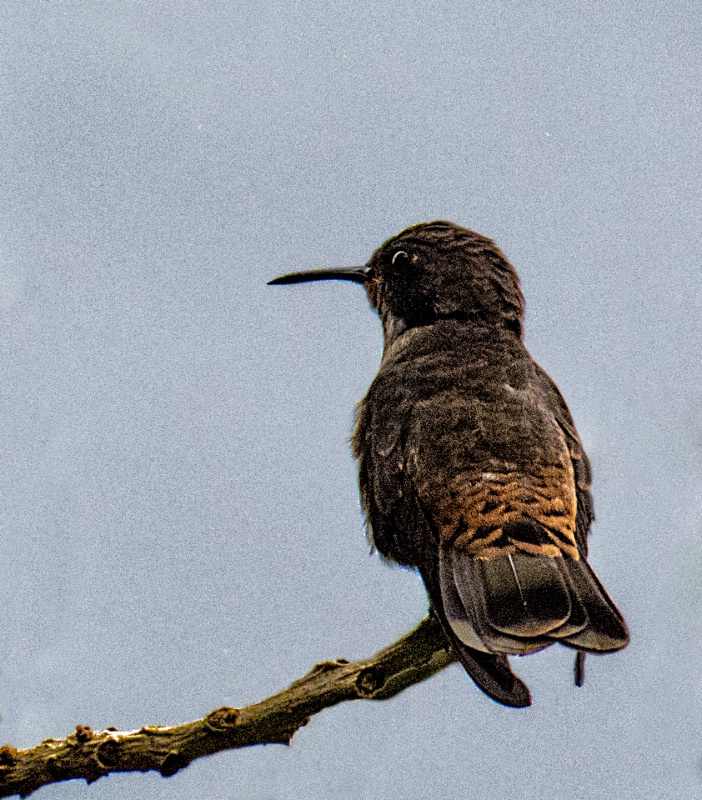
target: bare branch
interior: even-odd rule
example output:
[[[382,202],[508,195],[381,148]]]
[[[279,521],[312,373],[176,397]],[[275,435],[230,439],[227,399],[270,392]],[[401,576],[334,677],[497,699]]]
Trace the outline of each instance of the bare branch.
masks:
[[[0,798],[18,794],[24,797],[46,784],[81,778],[90,783],[113,772],[156,770],[164,776],[172,776],[197,758],[224,750],[268,743],[289,744],[295,732],[307,723],[313,714],[344,701],[358,699],[385,700],[443,669],[454,660],[438,624],[428,617],[416,629],[370,659],[351,663],[341,660],[317,664],[310,673],[279,693],[263,701],[241,709],[223,707],[212,712],[203,719],[171,727],[143,727],[137,731],[120,732],[112,727],[98,733],[80,724],[74,733],[61,740],[47,739],[34,748],[20,751],[8,744],[0,748]]]

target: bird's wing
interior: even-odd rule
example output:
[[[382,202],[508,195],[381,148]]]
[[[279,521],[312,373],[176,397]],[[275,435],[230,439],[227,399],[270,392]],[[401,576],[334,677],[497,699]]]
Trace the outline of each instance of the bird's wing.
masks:
[[[566,403],[556,384],[542,368],[534,362],[537,379],[542,389],[546,403],[555,421],[563,432],[573,468],[577,502],[575,536],[580,555],[586,558],[588,551],[587,538],[594,515],[593,501],[590,490],[591,482],[591,467]]]
[[[377,404],[381,408],[398,399],[384,396],[382,383],[377,383],[368,398],[357,408],[357,423],[352,445],[358,461],[361,498],[369,528],[369,538],[385,558],[420,570],[430,599],[431,612],[438,617],[451,647],[476,685],[495,701],[510,707],[524,707],[532,704],[528,688],[511,670],[506,656],[473,649],[456,636],[444,613],[438,574],[438,540],[429,523],[407,471],[407,426],[410,416],[400,413],[392,415],[382,414],[380,420],[373,420],[372,408]],[[394,383],[393,391],[401,391],[401,385]]]
[[[421,540],[421,512],[408,488],[405,470],[403,419],[400,415],[390,418],[385,415],[381,425],[372,413],[373,404],[367,400],[359,404],[357,410],[356,427],[352,443],[353,452],[358,461],[361,502],[366,516],[368,540],[386,560],[412,567],[419,567],[422,553],[417,553],[413,543]]]

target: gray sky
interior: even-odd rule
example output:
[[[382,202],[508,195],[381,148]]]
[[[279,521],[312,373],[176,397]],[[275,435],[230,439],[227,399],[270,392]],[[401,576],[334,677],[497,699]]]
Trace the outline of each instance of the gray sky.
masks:
[[[365,657],[409,630],[427,611],[420,578],[367,556],[349,441],[355,403],[363,396],[380,362],[381,329],[358,286],[335,284],[270,289],[265,280],[288,270],[363,263],[384,239],[415,222],[445,217],[494,238],[519,271],[527,303],[527,345],[564,391],[593,462],[596,512],[590,559],[631,625],[632,643],[622,654],[589,659],[586,687],[572,686],[572,654],[561,647],[513,661],[535,696],[530,710],[504,709],[485,698],[457,665],[388,703],[350,703],[317,716],[286,748],[270,746],[203,759],[169,781],[150,774],[47,787],[42,798],[223,798],[238,800],[427,798],[686,798],[702,796],[700,639],[702,632],[702,333],[700,101],[702,9],[686,1],[562,4],[557,2],[385,3],[4,0],[0,9],[1,186],[0,243],[0,525],[3,533],[0,566],[0,739],[23,748],[70,732],[77,723],[124,728],[194,719],[223,704],[244,705],[278,691],[321,659]]]

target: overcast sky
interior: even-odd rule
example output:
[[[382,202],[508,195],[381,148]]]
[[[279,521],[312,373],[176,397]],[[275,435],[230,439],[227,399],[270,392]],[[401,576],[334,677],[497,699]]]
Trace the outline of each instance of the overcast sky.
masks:
[[[172,779],[135,774],[44,788],[41,798],[287,800],[334,798],[626,800],[702,797],[701,701],[702,567],[702,374],[701,161],[702,7],[683,1],[649,2],[300,2],[3,0],[0,9],[0,329],[0,609],[0,740],[22,748],[71,732],[76,724],[127,729],[192,720],[223,704],[242,706],[281,689],[322,659],[366,657],[408,631],[427,611],[420,578],[368,556],[349,446],[354,410],[379,367],[381,328],[359,287],[335,283],[271,288],[265,281],[287,270],[363,264],[382,241],[412,223],[447,218],[494,238],[519,272],[527,302],[526,345],[562,388],[593,463],[596,516],[590,560],[631,625],[632,643],[622,654],[588,659],[586,685],[572,686],[572,652],[557,647],[513,662],[535,696],[532,709],[518,711],[493,704],[456,665],[387,703],[351,703],[324,712],[297,734],[291,747],[256,748],[202,759]]]

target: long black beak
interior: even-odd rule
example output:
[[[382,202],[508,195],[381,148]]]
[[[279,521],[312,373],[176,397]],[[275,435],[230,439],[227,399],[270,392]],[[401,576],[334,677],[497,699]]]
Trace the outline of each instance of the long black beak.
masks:
[[[276,285],[300,283],[305,282],[329,280],[342,280],[365,284],[368,276],[368,266],[361,267],[353,267],[313,270],[288,274],[281,276],[269,281],[267,285]]]

